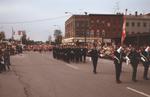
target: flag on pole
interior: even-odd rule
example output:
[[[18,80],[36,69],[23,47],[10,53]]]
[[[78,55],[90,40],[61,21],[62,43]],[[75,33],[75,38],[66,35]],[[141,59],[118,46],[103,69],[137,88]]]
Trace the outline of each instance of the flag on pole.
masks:
[[[122,32],[121,41],[121,45],[123,45],[123,43],[126,37],[126,15],[124,15],[123,18],[123,25]]]

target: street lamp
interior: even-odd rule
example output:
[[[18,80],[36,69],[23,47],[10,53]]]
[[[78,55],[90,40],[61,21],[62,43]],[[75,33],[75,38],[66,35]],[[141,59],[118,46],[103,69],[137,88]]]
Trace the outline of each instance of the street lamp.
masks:
[[[72,12],[65,12],[65,14],[71,14],[72,16]]]
[[[84,21],[87,22],[85,23],[86,25],[85,27],[86,29],[84,33],[84,39],[85,39],[85,43],[84,46],[86,46],[86,37],[87,37],[87,31],[88,31],[87,29],[88,29],[88,25],[89,24],[88,21]],[[84,12],[85,16],[88,16],[88,13],[87,12]],[[87,23],[87,24],[86,23]]]
[[[52,25],[58,28],[58,30],[62,30],[61,29],[60,25]]]
[[[103,39],[105,36],[105,30],[103,28],[102,33],[102,42],[103,44]]]

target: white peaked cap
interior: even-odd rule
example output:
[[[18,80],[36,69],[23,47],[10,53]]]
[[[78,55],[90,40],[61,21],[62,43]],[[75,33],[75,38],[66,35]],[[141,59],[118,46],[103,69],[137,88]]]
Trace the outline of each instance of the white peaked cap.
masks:
[[[148,45],[147,48],[145,50],[147,53],[150,47]]]
[[[122,48],[121,45],[117,50],[118,53],[120,53]]]

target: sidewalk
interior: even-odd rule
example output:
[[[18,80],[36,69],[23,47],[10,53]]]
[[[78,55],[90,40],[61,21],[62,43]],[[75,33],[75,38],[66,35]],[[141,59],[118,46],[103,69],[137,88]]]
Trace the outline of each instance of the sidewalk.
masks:
[[[0,97],[26,97],[24,91],[25,93],[24,88],[21,84],[19,80],[18,75],[17,77],[13,71],[12,69],[11,71],[7,71],[2,73],[0,73]]]

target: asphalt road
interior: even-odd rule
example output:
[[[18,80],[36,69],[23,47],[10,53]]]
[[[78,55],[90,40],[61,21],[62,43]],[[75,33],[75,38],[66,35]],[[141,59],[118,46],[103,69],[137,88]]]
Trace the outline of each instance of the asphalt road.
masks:
[[[45,53],[41,54],[37,52],[35,53],[31,52],[27,52],[22,55],[16,55],[11,57],[11,61],[12,65],[11,67],[11,71],[7,72],[4,72],[0,74],[0,97],[150,97],[150,81],[146,81],[142,79],[143,71],[143,67],[141,64],[138,68],[138,72],[137,76],[138,82],[135,83],[131,81],[132,69],[130,65],[123,64],[123,71],[121,76],[121,80],[124,82],[120,84],[116,84],[115,79],[114,65],[112,61],[103,59],[100,59],[98,63],[98,67],[97,69],[98,73],[96,75],[92,73],[92,66],[90,61],[88,59],[86,63],[82,63],[78,64],[72,63],[69,64],[59,60],[53,59],[51,53]],[[149,72],[149,77],[150,75],[150,70]]]

